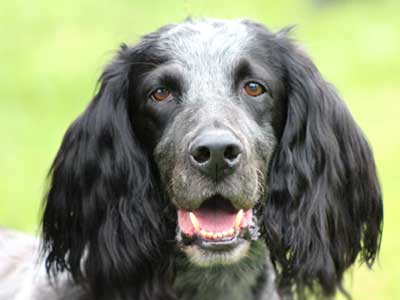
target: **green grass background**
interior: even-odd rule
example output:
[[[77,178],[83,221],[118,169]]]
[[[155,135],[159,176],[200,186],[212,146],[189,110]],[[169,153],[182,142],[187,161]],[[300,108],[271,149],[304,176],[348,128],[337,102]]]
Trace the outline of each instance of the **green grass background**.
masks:
[[[398,186],[400,163],[400,1],[339,0],[327,5],[315,5],[316,0],[246,1],[160,1],[132,1],[125,0],[103,1],[96,0],[62,1],[39,0],[33,1],[0,1],[0,224],[33,233],[37,232],[41,199],[45,189],[45,176],[67,127],[76,116],[84,109],[94,92],[96,80],[105,64],[121,42],[135,43],[140,36],[166,23],[182,21],[185,17],[253,18],[276,30],[290,24],[299,24],[293,35],[304,45],[325,77],[335,84],[368,137],[373,148],[383,189],[385,206],[385,221],[382,250],[378,263],[371,272],[364,267],[355,266],[347,277],[346,285],[355,300],[400,299],[400,238],[400,207]]]

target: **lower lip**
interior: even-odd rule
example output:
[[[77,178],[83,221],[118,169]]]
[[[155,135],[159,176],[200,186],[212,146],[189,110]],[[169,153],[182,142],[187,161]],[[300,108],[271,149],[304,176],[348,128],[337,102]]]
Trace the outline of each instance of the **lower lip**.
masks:
[[[221,251],[219,252],[227,251],[231,250],[238,246],[240,243],[244,241],[243,239],[237,236],[235,236],[235,237],[229,240],[223,241],[210,241],[199,239],[195,240],[195,244],[205,250],[212,251]]]

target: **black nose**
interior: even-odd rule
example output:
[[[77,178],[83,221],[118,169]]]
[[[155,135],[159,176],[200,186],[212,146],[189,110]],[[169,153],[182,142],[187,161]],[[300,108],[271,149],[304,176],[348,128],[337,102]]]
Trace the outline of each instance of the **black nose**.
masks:
[[[215,181],[218,181],[222,179],[226,176],[232,174],[238,165],[239,165],[242,151],[242,146],[239,141],[230,131],[224,130],[214,130],[210,131],[204,132],[195,138],[189,146],[190,159],[193,165],[203,173]]]

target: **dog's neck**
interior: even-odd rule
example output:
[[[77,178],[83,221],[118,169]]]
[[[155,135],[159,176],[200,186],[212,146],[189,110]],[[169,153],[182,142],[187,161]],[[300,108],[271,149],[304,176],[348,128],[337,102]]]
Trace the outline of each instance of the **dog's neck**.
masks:
[[[275,275],[269,259],[269,255],[264,241],[253,241],[250,249],[249,254],[236,264],[223,266],[200,267],[194,265],[181,255],[177,260],[177,274],[174,285],[179,300],[202,300],[211,299],[215,300],[226,299],[234,300],[251,299],[278,299],[275,289],[274,284]]]

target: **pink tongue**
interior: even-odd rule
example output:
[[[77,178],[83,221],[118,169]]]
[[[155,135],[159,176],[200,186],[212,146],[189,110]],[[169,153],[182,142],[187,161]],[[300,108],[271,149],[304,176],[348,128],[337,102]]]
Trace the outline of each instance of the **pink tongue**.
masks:
[[[201,229],[212,232],[222,232],[228,230],[232,228],[234,224],[237,212],[231,210],[221,209],[199,208],[193,212],[197,218]]]
[[[225,201],[210,201],[210,202],[191,212],[195,215],[201,229],[211,232],[221,232],[229,230],[233,228],[236,217],[238,211]],[[190,235],[194,234],[195,230],[190,220],[189,213],[188,211],[184,211],[179,209],[178,212],[178,222],[180,227],[185,233]]]

